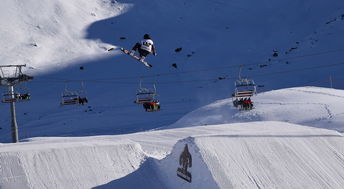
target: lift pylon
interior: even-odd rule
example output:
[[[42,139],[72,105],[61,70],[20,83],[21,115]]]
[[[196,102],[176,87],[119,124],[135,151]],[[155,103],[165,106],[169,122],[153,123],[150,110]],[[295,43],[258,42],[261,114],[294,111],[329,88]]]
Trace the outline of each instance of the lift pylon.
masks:
[[[7,99],[10,104],[11,116],[11,126],[12,142],[15,143],[19,142],[18,131],[18,127],[16,119],[15,103],[17,98],[14,89],[15,86],[33,79],[33,77],[22,73],[22,68],[27,66],[25,65],[0,65],[0,86],[7,87],[8,87],[8,95]]]

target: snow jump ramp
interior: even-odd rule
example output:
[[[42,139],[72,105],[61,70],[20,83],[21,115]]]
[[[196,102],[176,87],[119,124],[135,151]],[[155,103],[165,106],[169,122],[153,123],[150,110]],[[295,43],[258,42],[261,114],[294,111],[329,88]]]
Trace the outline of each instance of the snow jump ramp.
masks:
[[[224,129],[221,135],[213,134],[190,137],[178,141],[169,155],[161,160],[149,158],[144,162],[138,170],[122,178],[96,188],[171,188],[202,188],[206,189],[213,188],[292,188],[342,188],[344,184],[344,141],[342,135],[335,131],[320,129],[280,122],[265,122],[261,123],[252,123],[238,124],[230,124],[214,126],[215,130]],[[192,166],[188,168],[193,180],[189,182],[177,176],[177,169],[181,167],[179,159],[187,143],[192,159]],[[230,129],[231,133],[224,131]]]
[[[0,152],[0,189],[17,188],[91,188],[102,189],[106,188],[175,189],[195,188],[200,189],[225,188],[342,188],[344,184],[344,140],[342,134],[335,131],[291,124],[282,122],[253,122],[249,123],[214,125],[146,132],[122,136],[69,139],[65,141],[60,139],[53,140],[1,145]],[[155,159],[146,152],[142,141],[158,143],[157,138],[164,143],[171,143],[169,154],[162,159]],[[186,167],[191,176],[191,180],[177,176],[177,169]],[[193,163],[182,164],[189,161],[189,155],[185,155],[187,160],[180,161],[180,156],[184,153],[186,144]]]

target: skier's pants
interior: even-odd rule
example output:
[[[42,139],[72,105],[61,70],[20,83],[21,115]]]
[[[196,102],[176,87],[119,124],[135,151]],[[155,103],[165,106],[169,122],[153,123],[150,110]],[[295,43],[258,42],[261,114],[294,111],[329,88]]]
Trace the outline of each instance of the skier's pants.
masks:
[[[141,49],[140,46],[141,48],[141,44],[140,43],[136,43],[134,47],[133,46],[132,50],[136,51],[137,49],[140,55],[140,57],[145,57],[151,52]]]

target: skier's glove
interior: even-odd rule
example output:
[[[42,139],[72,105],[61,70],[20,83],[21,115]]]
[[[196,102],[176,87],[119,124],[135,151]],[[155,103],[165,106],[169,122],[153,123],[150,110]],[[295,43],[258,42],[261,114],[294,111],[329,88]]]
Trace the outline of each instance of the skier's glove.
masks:
[[[152,54],[155,56],[157,56],[157,53]]]

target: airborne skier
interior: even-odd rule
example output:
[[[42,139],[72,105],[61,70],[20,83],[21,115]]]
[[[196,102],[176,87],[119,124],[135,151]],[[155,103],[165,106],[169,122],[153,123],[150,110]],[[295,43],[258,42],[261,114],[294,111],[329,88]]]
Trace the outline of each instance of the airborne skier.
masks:
[[[143,37],[143,41],[142,39],[141,41],[136,43],[130,52],[130,54],[132,57],[137,50],[138,50],[141,62],[144,61],[144,60],[148,54],[152,53],[155,57],[157,54],[155,48],[154,43],[149,34],[145,34]]]

